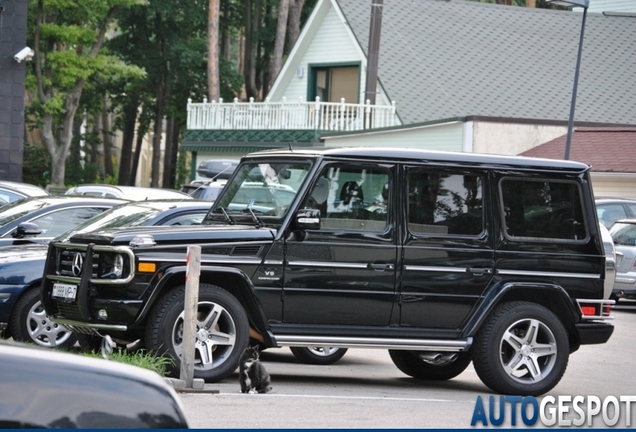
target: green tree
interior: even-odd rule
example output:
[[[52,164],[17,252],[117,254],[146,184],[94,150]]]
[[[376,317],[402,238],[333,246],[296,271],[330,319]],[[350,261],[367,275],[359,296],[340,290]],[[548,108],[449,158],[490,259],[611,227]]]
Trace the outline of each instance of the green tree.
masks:
[[[65,179],[65,162],[68,157],[73,136],[73,125],[84,87],[97,71],[103,74],[130,74],[137,75],[142,72],[137,68],[130,68],[114,57],[102,52],[102,46],[118,9],[142,3],[146,0],[94,0],[81,2],[66,0],[30,0],[29,5],[29,15],[31,22],[30,44],[34,47],[35,55],[32,63],[34,80],[28,80],[34,87],[35,100],[31,112],[37,112],[37,120],[44,144],[51,157],[51,182],[56,185],[63,186]]]

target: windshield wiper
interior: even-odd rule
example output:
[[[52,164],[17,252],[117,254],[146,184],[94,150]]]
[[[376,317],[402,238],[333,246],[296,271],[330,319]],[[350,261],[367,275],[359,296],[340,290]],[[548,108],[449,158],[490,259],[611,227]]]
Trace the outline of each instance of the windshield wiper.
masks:
[[[255,199],[251,199],[247,205],[245,211],[246,211],[250,213],[254,222],[256,226],[256,228],[261,228],[263,225],[261,221],[252,210],[252,207],[255,202]]]
[[[230,225],[234,225],[235,223],[233,219],[231,218],[223,206],[219,206],[219,208],[223,214],[227,221]]]

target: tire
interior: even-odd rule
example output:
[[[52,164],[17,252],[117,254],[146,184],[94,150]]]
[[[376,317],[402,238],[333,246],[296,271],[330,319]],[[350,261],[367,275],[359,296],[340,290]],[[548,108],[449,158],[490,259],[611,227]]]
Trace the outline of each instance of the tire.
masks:
[[[18,300],[14,306],[10,321],[11,331],[11,335],[14,340],[24,342],[33,343],[42,347],[51,348],[57,347],[67,349],[73,346],[76,341],[76,337],[74,333],[66,327],[60,324],[52,322],[46,314],[40,300],[40,290],[37,288],[31,288],[26,291]]]
[[[557,385],[566,370],[569,357],[569,344],[568,335],[563,325],[556,315],[546,308],[538,304],[526,302],[510,302],[497,307],[491,314],[476,335],[473,347],[473,360],[475,369],[482,382],[496,393],[518,395],[542,395]]]
[[[310,347],[290,347],[291,351],[296,358],[300,361],[307,364],[322,365],[330,365],[341,359],[347,351],[347,348],[325,347],[314,346]]]
[[[199,288],[199,295],[197,321],[197,338],[195,342],[194,377],[203,379],[207,382],[217,382],[231,375],[237,367],[241,356],[249,343],[249,323],[245,311],[236,298],[222,288],[213,285],[201,284]],[[173,377],[179,373],[182,344],[184,313],[185,287],[182,285],[166,293],[158,302],[149,316],[146,329],[145,346],[156,353],[170,356],[175,362],[169,368]]]
[[[455,359],[447,363],[441,363],[437,364],[433,361],[423,359],[421,355],[425,352],[398,350],[389,350],[389,354],[393,363],[397,366],[399,370],[413,378],[430,381],[440,381],[452,379],[460,374],[467,368],[471,361],[470,353],[457,353]]]

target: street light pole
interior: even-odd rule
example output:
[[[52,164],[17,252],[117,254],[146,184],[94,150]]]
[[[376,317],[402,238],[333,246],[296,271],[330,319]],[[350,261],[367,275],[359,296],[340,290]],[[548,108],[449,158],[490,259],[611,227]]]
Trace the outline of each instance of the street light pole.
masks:
[[[578,82],[582,53],[582,49],[584,37],[584,32],[587,12],[589,5],[589,0],[546,0],[549,3],[565,6],[576,6],[584,8],[578,50],[576,66],[572,93],[572,97],[567,131],[564,157],[565,161],[569,159],[573,130],[573,126]]]

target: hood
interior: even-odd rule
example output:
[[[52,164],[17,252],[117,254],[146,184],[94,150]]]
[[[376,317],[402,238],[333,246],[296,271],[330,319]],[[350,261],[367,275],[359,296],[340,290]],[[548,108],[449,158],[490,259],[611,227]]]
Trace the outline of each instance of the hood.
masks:
[[[92,243],[106,245],[128,245],[136,236],[151,236],[157,244],[176,244],[183,243],[194,244],[224,242],[271,241],[276,235],[276,229],[264,228],[258,229],[250,225],[191,225],[189,226],[155,226],[101,231],[97,232],[79,233],[70,238],[70,243]]]

